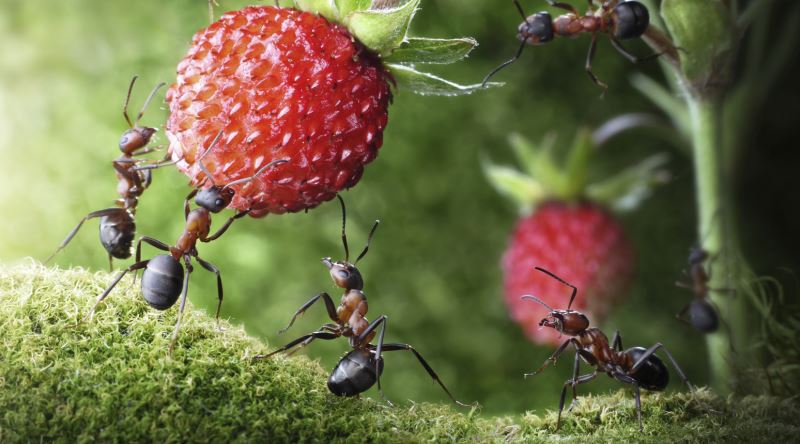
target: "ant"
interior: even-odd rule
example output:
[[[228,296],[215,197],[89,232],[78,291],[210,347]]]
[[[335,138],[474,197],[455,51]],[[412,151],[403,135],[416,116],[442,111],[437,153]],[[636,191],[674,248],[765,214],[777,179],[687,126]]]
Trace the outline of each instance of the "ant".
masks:
[[[520,58],[526,45],[538,46],[552,41],[555,36],[575,38],[582,33],[588,33],[592,35],[585,66],[586,71],[594,83],[607,91],[608,87],[593,73],[592,64],[597,45],[598,33],[605,33],[616,50],[633,63],[639,63],[659,56],[662,53],[656,53],[646,57],[640,58],[626,50],[620,41],[637,38],[643,35],[649,26],[649,11],[643,4],[636,1],[624,1],[614,0],[602,1],[599,7],[595,5],[595,0],[588,0],[590,10],[582,16],[575,7],[566,3],[547,0],[550,6],[570,11],[553,19],[548,12],[540,12],[527,17],[518,0],[512,0],[524,21],[518,27],[518,39],[522,42],[513,58],[505,62],[492,71],[483,81],[483,87],[497,73]]]
[[[573,394],[572,402],[568,411],[572,409],[577,397],[576,386],[593,380],[600,371],[624,383],[633,385],[640,432],[642,429],[640,388],[652,391],[663,391],[669,382],[669,372],[664,364],[655,353],[660,347],[667,356],[680,377],[691,390],[693,387],[669,351],[660,342],[647,349],[640,347],[633,347],[623,351],[621,335],[616,331],[610,345],[607,336],[596,327],[589,328],[589,319],[583,313],[569,309],[577,294],[577,288],[550,272],[540,267],[535,267],[536,270],[546,274],[573,289],[567,310],[555,310],[533,295],[523,295],[522,299],[535,301],[550,310],[549,314],[539,322],[540,326],[553,328],[560,333],[572,337],[561,344],[536,372],[525,374],[525,377],[536,375],[545,369],[551,362],[555,364],[558,358],[571,342],[576,350],[572,378],[565,382],[561,392],[556,430],[560,428],[561,414],[563,410],[567,387],[571,385]],[[595,369],[592,373],[578,376],[581,359]]]
[[[118,274],[109,286],[98,298],[94,306],[84,320],[91,319],[99,305],[128,272],[144,269],[141,281],[141,290],[144,298],[149,305],[158,310],[165,310],[173,306],[180,296],[181,302],[177,320],[169,347],[169,352],[171,356],[176,341],[187,299],[189,274],[194,270],[191,261],[193,257],[204,269],[216,274],[217,281],[218,301],[216,317],[218,323],[223,296],[223,287],[219,268],[199,257],[196,247],[197,241],[210,242],[217,239],[224,234],[234,221],[247,215],[249,210],[239,211],[231,217],[213,234],[209,235],[211,224],[211,214],[219,213],[230,204],[235,194],[232,186],[250,182],[269,168],[288,161],[281,159],[272,161],[255,172],[253,176],[233,181],[223,186],[215,183],[211,174],[203,164],[201,155],[197,162],[205,175],[205,180],[186,196],[184,201],[185,229],[173,247],[153,238],[142,236],[137,242],[135,263]],[[158,255],[148,260],[141,261],[141,251],[142,241],[169,254]],[[208,153],[216,144],[223,133],[220,131],[204,154]],[[190,202],[193,197],[198,207],[190,211]],[[201,189],[209,180],[213,186],[206,189]],[[186,269],[180,264],[183,259]]]
[[[380,378],[384,365],[382,352],[406,350],[413,353],[428,373],[442,388],[454,403],[463,406],[467,406],[456,400],[435,372],[418,351],[408,344],[394,343],[384,343],[384,337],[388,316],[382,315],[371,323],[365,318],[368,308],[367,299],[363,291],[363,279],[356,265],[367,253],[373,236],[379,224],[377,219],[369,234],[365,248],[353,263],[349,262],[349,251],[346,233],[346,212],[344,200],[337,194],[342,209],[342,238],[345,254],[345,260],[333,262],[330,257],[322,258],[322,263],[327,267],[335,285],[345,290],[339,306],[335,305],[330,295],[325,292],[320,293],[309,300],[298,309],[287,326],[278,332],[279,334],[288,330],[301,315],[315,303],[320,300],[324,301],[329,317],[334,323],[326,323],[318,330],[298,338],[269,354],[253,356],[254,360],[267,359],[274,355],[291,349],[297,346],[304,347],[316,339],[331,340],[344,336],[349,339],[349,343],[353,350],[343,356],[332,371],[327,384],[330,391],[337,396],[348,397],[356,396],[372,387],[376,382],[381,396],[391,405],[384,395],[381,387]],[[371,344],[379,325],[381,328],[376,345]]]
[[[151,91],[134,122],[129,118],[128,107],[131,93],[138,76],[134,76],[131,81],[123,107],[123,115],[129,126],[120,138],[119,145],[122,154],[112,162],[118,180],[117,191],[121,198],[115,201],[116,207],[91,212],[82,219],[55,251],[45,262],[49,262],[55,255],[66,247],[87,220],[100,217],[100,241],[108,253],[110,269],[113,269],[113,258],[126,259],[131,256],[133,240],[136,232],[135,213],[139,198],[151,183],[151,174],[149,170],[141,170],[137,168],[143,161],[134,158],[160,149],[146,147],[158,129],[138,125],[145,110],[157,92],[165,83],[160,83]]]
[[[677,314],[676,318],[690,325],[697,330],[703,333],[711,333],[717,330],[719,323],[718,313],[712,302],[708,298],[710,291],[734,291],[729,289],[709,288],[708,283],[711,278],[711,273],[706,271],[705,263],[711,260],[707,251],[698,247],[692,247],[690,251],[688,260],[691,283],[677,281],[674,285],[691,290],[696,297]]]

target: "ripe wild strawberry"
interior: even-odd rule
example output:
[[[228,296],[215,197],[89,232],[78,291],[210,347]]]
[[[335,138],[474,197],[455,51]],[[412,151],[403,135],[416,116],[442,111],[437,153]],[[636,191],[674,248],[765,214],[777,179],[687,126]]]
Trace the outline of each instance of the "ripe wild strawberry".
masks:
[[[253,216],[306,210],[333,198],[338,191],[354,186],[363,174],[364,166],[377,156],[388,120],[388,107],[392,97],[391,85],[425,94],[460,94],[472,92],[477,86],[461,86],[412,69],[412,63],[450,63],[464,58],[476,43],[470,39],[441,40],[405,38],[406,30],[419,0],[382,2],[382,9],[370,9],[360,0],[295,2],[305,11],[269,6],[253,6],[227,14],[195,35],[187,55],[178,66],[177,81],[167,93],[171,113],[167,125],[170,150],[177,165],[197,186],[206,178],[196,160],[200,154],[215,182],[223,184],[253,175],[258,168],[278,158],[289,161],[247,183],[233,186],[237,194],[230,206],[239,210],[250,209]],[[221,130],[223,135],[218,144],[204,156],[203,151]]]
[[[486,173],[494,186],[517,203],[522,213],[501,262],[504,278],[504,298],[511,317],[531,340],[540,344],[560,344],[563,340],[554,329],[543,329],[537,324],[543,317],[541,306],[520,300],[521,295],[532,294],[552,307],[562,307],[568,302],[570,294],[563,285],[543,274],[534,272],[534,266],[545,268],[581,289],[571,308],[587,313],[594,322],[601,322],[615,306],[624,300],[634,275],[635,255],[622,227],[607,208],[618,210],[631,210],[648,195],[653,185],[663,180],[665,173],[659,169],[667,159],[661,155],[656,155],[608,179],[588,185],[586,180],[591,152],[619,132],[648,122],[639,117],[624,116],[612,120],[592,134],[580,130],[566,161],[566,168],[562,171],[552,158],[552,137],[536,146],[516,135],[511,137],[512,146],[525,169],[525,174],[509,167],[486,165]]]

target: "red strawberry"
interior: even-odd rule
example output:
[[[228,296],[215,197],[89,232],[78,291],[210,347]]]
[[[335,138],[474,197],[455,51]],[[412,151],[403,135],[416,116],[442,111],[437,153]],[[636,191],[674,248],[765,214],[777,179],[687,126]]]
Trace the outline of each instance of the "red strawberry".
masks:
[[[512,317],[523,329],[528,337],[538,343],[557,343],[563,340],[554,329],[541,329],[537,323],[546,315],[547,309],[537,304],[520,300],[520,296],[526,294],[534,295],[555,309],[566,309],[572,290],[545,274],[534,271],[535,266],[547,269],[578,288],[578,295],[570,308],[588,313],[592,322],[598,322],[607,316],[611,306],[621,301],[627,291],[634,273],[634,253],[619,224],[605,209],[590,203],[571,205],[560,202],[550,202],[540,206],[534,213],[518,222],[502,260],[505,301]]]
[[[611,136],[631,126],[631,122],[620,124],[631,117],[624,116],[610,122],[592,135],[585,131],[579,132],[568,158],[566,171],[561,171],[551,156],[551,138],[537,148],[518,136],[512,137],[511,142],[527,173],[501,166],[487,166],[487,173],[491,181],[501,192],[510,196],[520,205],[523,215],[511,237],[502,261],[504,276],[504,298],[512,318],[532,341],[542,344],[557,344],[564,341],[554,329],[540,329],[539,322],[548,313],[546,308],[519,297],[528,294],[534,295],[554,309],[567,309],[572,290],[548,276],[533,269],[538,266],[556,274],[579,289],[571,308],[585,312],[595,326],[602,321],[614,306],[623,301],[633,279],[635,264],[635,254],[624,233],[624,229],[606,208],[621,210],[631,209],[648,194],[654,178],[664,177],[658,169],[665,161],[664,156],[656,155],[602,182],[587,185],[586,178],[591,152]]]
[[[437,51],[419,52],[415,59],[413,39],[403,39],[418,0],[385,10],[365,10],[361,0],[348,0],[335,3],[315,1],[297,2],[328,18],[294,9],[266,6],[253,6],[223,15],[220,20],[197,32],[186,56],[179,64],[177,81],[167,93],[171,114],[166,128],[172,157],[196,186],[206,178],[196,160],[221,130],[222,138],[203,159],[203,163],[212,174],[215,183],[222,184],[252,176],[259,167],[279,158],[289,161],[264,172],[252,182],[233,186],[236,194],[231,207],[240,210],[250,209],[253,216],[305,210],[331,199],[341,190],[355,185],[362,176],[364,166],[375,158],[380,147],[392,96],[389,84],[397,76],[399,84],[416,84],[418,92],[429,92],[419,86],[419,77],[425,75],[406,66],[386,64],[397,51],[400,63],[423,62]],[[461,58],[476,44],[470,40],[440,42],[460,43]],[[454,49],[439,50],[439,55],[453,55]],[[358,40],[359,35],[365,35],[367,45]],[[461,87],[463,92],[471,92],[471,87]],[[394,22],[380,22],[388,17]]]

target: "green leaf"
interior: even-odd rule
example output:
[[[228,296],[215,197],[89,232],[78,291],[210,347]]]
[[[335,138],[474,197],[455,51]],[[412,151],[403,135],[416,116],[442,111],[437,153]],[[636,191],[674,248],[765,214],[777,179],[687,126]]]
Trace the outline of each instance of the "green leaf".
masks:
[[[586,189],[586,195],[593,201],[604,203],[614,210],[619,211],[629,211],[634,209],[645,199],[651,195],[655,187],[668,181],[669,173],[662,168],[667,162],[669,158],[667,154],[661,153],[647,158],[638,164],[602,181],[589,185]]]
[[[345,17],[345,24],[355,37],[367,47],[382,55],[387,55],[402,43],[405,38],[409,25],[421,0],[408,0],[405,4],[393,9],[376,9],[354,12]]]
[[[502,83],[489,82],[485,88],[480,84],[466,85],[461,85],[441,78],[429,73],[420,72],[409,66],[394,64],[386,64],[393,77],[398,87],[421,95],[454,96],[470,94],[478,90],[493,87],[502,86]]]
[[[387,57],[386,56],[385,61],[391,63],[418,63],[447,64],[456,62],[466,57],[477,45],[477,41],[471,38],[445,39],[415,38],[410,38],[404,42]]]
[[[372,0],[334,0],[336,6],[341,17],[345,17],[353,12],[366,10],[370,8],[372,4]]]
[[[703,87],[710,81],[718,82],[717,77],[723,75],[722,70],[726,69],[728,54],[731,46],[733,25],[731,17],[723,4],[718,0],[663,0],[661,7],[661,14],[674,41],[675,46],[681,49],[681,64],[684,75],[691,83]]]
[[[333,21],[340,21],[340,15],[334,0],[295,0],[295,4],[297,9],[308,12],[315,13],[326,18],[327,19]]]
[[[519,208],[522,214],[529,213],[540,202],[545,198],[545,191],[541,184],[532,178],[512,168],[484,163],[483,168],[489,182],[499,193],[511,199]]]

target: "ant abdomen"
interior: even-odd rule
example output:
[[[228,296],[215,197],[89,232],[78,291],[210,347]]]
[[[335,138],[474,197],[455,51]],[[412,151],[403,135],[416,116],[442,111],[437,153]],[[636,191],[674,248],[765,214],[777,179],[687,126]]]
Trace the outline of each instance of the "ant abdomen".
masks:
[[[135,222],[133,216],[127,211],[122,210],[102,217],[99,226],[99,235],[102,245],[111,256],[118,259],[126,259],[131,256],[132,244],[135,236],[136,228]]]
[[[642,4],[635,1],[627,1],[617,5],[614,9],[613,17],[614,25],[613,32],[615,37],[622,39],[630,39],[640,37],[647,29],[649,25],[649,10]]]
[[[375,373],[376,364],[374,356],[371,351],[364,349],[355,349],[343,357],[332,372],[328,380],[328,387],[331,392],[337,396],[350,397],[357,395],[367,390],[375,384],[379,375]],[[382,374],[383,368],[383,358],[379,358],[377,367],[379,374]]]
[[[719,322],[717,313],[713,306],[704,299],[694,299],[690,304],[688,312],[690,322],[693,327],[700,332],[707,333],[713,332],[717,330]]]
[[[669,373],[664,363],[655,354],[651,354],[646,359],[644,363],[630,376],[634,378],[640,387],[650,391],[662,391],[667,387],[669,380]],[[635,364],[648,350],[641,347],[633,347],[624,352]]]
[[[149,261],[142,277],[141,286],[142,294],[149,305],[158,310],[165,310],[174,305],[182,291],[184,277],[183,266],[174,258],[170,255],[165,255],[161,254],[154,257]]]
[[[530,45],[540,45],[552,41],[554,37],[553,25],[551,15],[546,12],[540,12],[528,17],[518,28],[518,39]]]

